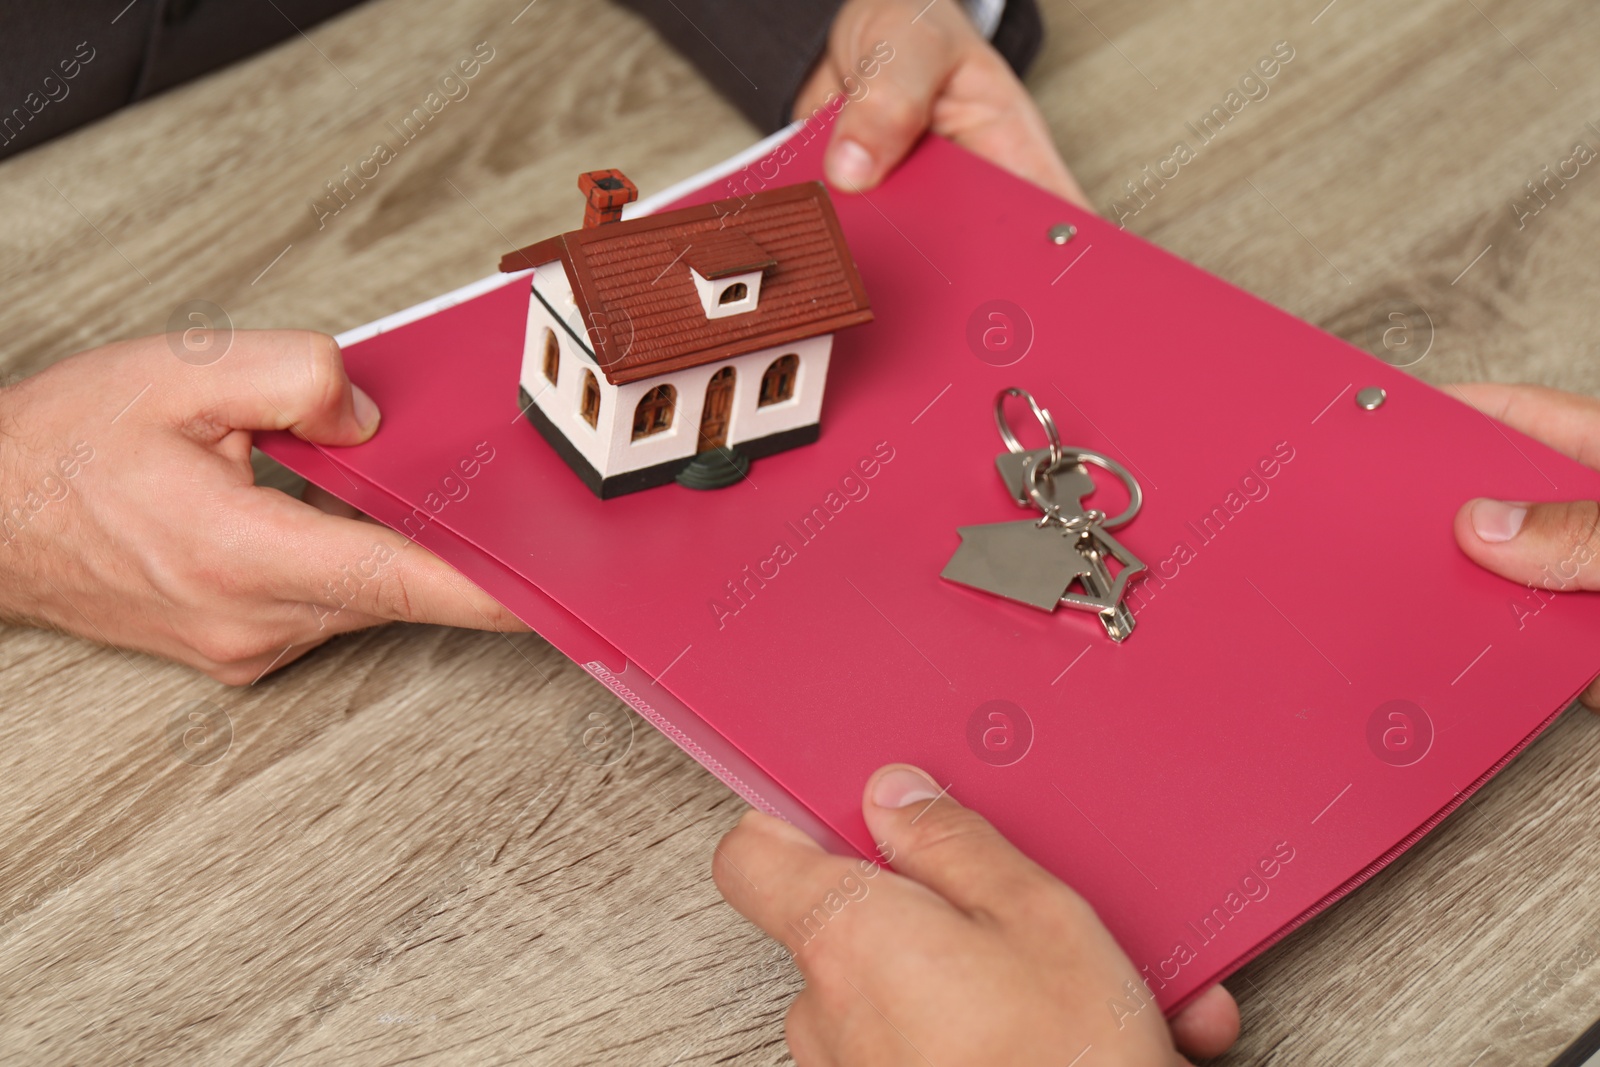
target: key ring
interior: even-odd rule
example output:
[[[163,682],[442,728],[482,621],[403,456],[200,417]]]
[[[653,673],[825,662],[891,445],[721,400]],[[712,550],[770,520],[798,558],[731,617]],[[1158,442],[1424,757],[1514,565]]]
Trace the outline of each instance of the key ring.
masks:
[[[1128,506],[1117,516],[1103,519],[1099,524],[1102,529],[1112,529],[1128,523],[1136,516],[1142,505],[1142,488],[1130,472],[1114,459],[1097,452],[1085,449],[1063,449],[1060,459],[1070,458],[1073,463],[1089,462],[1115,475],[1125,484],[1130,498]],[[1042,452],[1029,465],[1025,474],[1025,482],[1031,501],[1047,516],[1059,507],[1054,502],[1045,500],[1040,487],[1041,475],[1058,464],[1053,461],[1047,469],[1043,464],[1047,456]]]
[[[1002,440],[1010,453],[1021,453],[1026,451],[1009,425],[1005,412],[1005,400],[1012,396],[1024,398],[1045,432],[1049,446],[1050,466],[1054,467],[1060,460],[1064,451],[1056,426],[1048,410],[1041,408],[1028,391],[1016,387],[1009,387],[998,394],[995,403],[995,420]]]
[[[1059,505],[1051,505],[1050,510],[1044,513],[1035,525],[1041,528],[1053,525],[1058,527],[1065,533],[1082,534],[1097,526],[1104,529],[1105,513],[1096,509],[1090,509],[1083,514],[1067,519],[1061,517]]]

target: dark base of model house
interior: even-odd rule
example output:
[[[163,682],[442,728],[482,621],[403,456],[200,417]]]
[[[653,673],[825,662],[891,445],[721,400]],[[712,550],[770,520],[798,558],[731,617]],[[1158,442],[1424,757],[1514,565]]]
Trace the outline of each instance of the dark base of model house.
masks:
[[[555,426],[536,404],[526,390],[519,386],[518,400],[529,421],[592,492],[603,500],[677,481],[691,488],[703,489],[725,487],[741,480],[749,462],[791,448],[816,442],[820,436],[820,426],[816,423],[723,447],[721,456],[704,453],[606,477],[593,468],[577,449]]]

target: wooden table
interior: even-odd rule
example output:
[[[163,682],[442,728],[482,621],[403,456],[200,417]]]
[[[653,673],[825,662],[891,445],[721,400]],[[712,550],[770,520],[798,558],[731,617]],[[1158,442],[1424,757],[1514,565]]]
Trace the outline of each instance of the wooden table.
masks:
[[[250,689],[228,689],[180,668],[39,631],[0,631],[4,710],[0,728],[0,1060],[31,1061],[708,1063],[783,1061],[781,1019],[798,982],[784,955],[722,905],[708,878],[711,847],[744,807],[719,782],[641,724],[625,758],[606,766],[583,761],[565,741],[573,720],[621,705],[538,638],[393,626],[343,639]],[[255,59],[0,166],[0,353],[16,375],[109,339],[160,331],[182,300],[221,304],[237,325],[344,329],[491,273],[500,252],[574,223],[577,171],[618,165],[650,193],[740,149],[756,134],[637,19],[604,5],[522,0],[389,0],[368,5]],[[1060,0],[1046,4],[1052,36],[1031,80],[1067,157],[1103,211],[1121,197],[1132,230],[1355,343],[1379,348],[1396,306],[1412,316],[1387,349],[1431,382],[1490,376],[1600,393],[1599,169],[1588,165],[1539,214],[1518,220],[1526,183],[1600,138],[1600,21],[1593,3],[1492,0],[1231,0],[1203,5]],[[1542,1064],[1589,1022],[1600,993],[1600,723],[1574,711],[1412,853],[1229,981],[1244,1008],[1245,1036],[1226,1063]],[[451,103],[337,215],[321,221],[311,205],[480,41],[495,50],[465,98]],[[1124,183],[1141,177],[1281,39],[1295,57],[1176,177],[1130,203]],[[212,763],[176,759],[168,735],[199,700],[232,738]]]

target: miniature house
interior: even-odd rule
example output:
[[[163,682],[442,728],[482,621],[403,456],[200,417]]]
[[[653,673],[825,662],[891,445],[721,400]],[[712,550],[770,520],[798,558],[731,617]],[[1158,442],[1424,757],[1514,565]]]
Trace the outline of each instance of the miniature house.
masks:
[[[636,198],[636,187],[616,170],[582,174],[578,186],[588,197],[583,227],[511,253],[501,260],[502,272],[532,270],[528,322],[520,377],[519,404],[538,431],[596,494],[606,498],[674,481],[697,489],[737,483],[754,459],[816,440],[834,330],[872,320],[866,295],[826,191],[817,181],[623,221],[622,207]]]

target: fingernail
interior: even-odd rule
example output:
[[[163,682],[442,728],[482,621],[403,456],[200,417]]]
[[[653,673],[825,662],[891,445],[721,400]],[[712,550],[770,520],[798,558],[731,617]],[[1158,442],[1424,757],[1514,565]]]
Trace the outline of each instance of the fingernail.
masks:
[[[920,771],[910,768],[896,768],[882,774],[874,784],[872,792],[873,804],[883,808],[902,808],[914,803],[933,799],[941,793],[935,782]]]
[[[828,171],[833,185],[853,188],[865,185],[871,180],[874,164],[872,155],[860,144],[854,140],[846,138],[837,141],[831,146],[828,156]]]
[[[1527,507],[1489,499],[1480,499],[1473,502],[1470,518],[1475,532],[1481,540],[1491,543],[1501,543],[1511,540],[1520,531],[1527,513]]]
[[[353,409],[359,425],[363,431],[369,434],[376,430],[381,417],[380,412],[376,404],[368,394],[359,387],[352,383]]]

